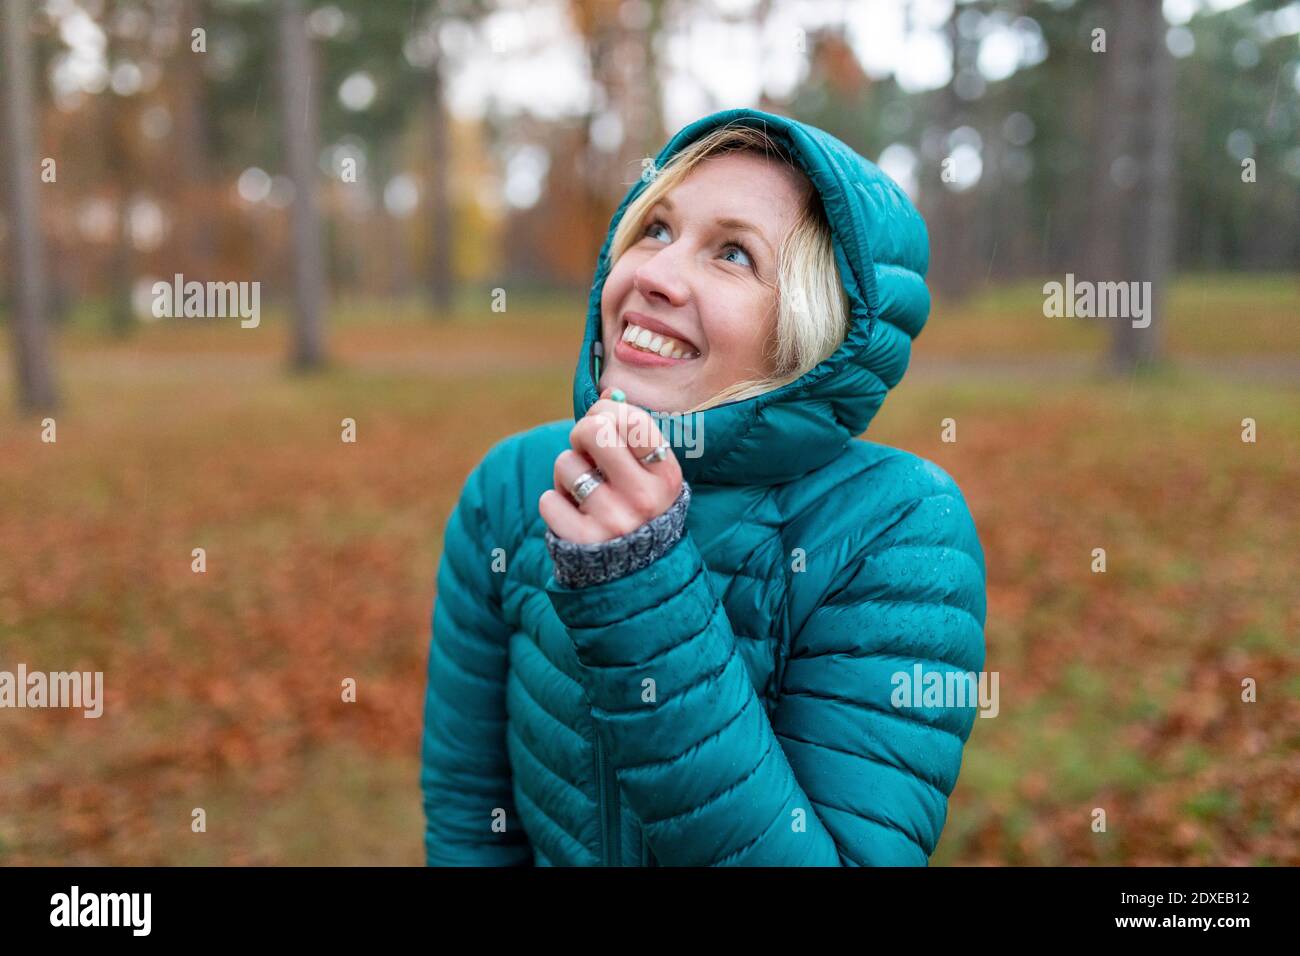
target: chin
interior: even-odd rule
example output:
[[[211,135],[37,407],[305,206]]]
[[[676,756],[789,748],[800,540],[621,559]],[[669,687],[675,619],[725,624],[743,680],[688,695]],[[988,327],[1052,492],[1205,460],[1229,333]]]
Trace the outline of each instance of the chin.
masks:
[[[606,389],[615,388],[623,391],[629,403],[645,408],[654,409],[658,390],[652,387],[647,388],[644,383],[636,380],[634,376],[628,374],[624,371],[612,371],[609,375],[603,376],[597,391],[603,393]]]

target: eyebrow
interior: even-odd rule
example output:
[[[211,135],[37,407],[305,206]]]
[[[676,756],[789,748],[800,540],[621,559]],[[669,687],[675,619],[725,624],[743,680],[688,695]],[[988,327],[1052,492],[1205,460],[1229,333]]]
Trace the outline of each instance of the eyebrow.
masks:
[[[763,243],[769,256],[773,255],[771,246],[758,228],[747,221],[733,218],[720,218],[715,220],[716,224],[724,228],[747,232]],[[655,205],[661,205],[670,212],[674,211],[674,207],[671,201],[665,197],[661,197]]]

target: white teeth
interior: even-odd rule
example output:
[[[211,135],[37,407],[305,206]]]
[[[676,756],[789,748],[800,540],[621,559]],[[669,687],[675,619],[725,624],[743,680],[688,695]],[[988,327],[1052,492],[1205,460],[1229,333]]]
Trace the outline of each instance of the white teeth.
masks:
[[[687,358],[692,359],[697,358],[700,354],[684,343],[672,338],[629,323],[623,332],[622,340],[639,349],[675,359]]]

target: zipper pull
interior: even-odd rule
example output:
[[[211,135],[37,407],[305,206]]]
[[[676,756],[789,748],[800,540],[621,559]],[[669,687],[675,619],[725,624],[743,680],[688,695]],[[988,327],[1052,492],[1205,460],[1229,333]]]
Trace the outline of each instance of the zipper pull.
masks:
[[[596,340],[592,346],[591,364],[592,372],[592,385],[597,394],[599,394],[599,382],[601,371],[601,361],[603,357],[603,344],[600,340]]]

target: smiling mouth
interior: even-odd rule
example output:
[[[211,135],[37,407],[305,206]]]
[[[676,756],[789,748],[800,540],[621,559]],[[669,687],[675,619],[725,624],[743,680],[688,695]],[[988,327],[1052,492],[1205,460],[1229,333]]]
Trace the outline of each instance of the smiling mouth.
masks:
[[[690,360],[698,358],[701,352],[688,342],[641,327],[629,321],[622,332],[621,341],[634,350],[671,359]]]

